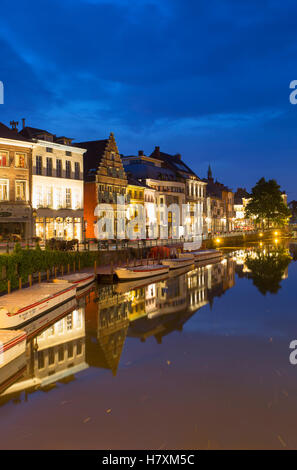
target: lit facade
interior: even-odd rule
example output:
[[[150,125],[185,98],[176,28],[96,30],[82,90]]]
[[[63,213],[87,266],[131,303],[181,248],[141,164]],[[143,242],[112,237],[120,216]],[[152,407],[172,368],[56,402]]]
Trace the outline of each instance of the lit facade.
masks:
[[[32,209],[30,201],[31,199],[31,185],[30,172],[32,157],[33,144],[18,135],[17,129],[12,130],[0,123],[0,239],[7,239],[11,237],[16,237],[22,239],[28,239],[32,237]]]
[[[34,212],[35,222],[35,235],[44,241],[53,238],[69,240],[76,239],[82,242],[83,236],[83,155],[85,150],[72,146],[70,141],[61,143],[48,140],[43,140],[39,135],[33,150],[32,179],[32,204]]]

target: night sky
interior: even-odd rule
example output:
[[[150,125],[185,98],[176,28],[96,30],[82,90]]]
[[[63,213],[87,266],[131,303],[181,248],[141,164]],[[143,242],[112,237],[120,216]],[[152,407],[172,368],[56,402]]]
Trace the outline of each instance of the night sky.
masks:
[[[1,0],[0,29],[0,48],[1,56],[0,77],[5,87],[5,104],[0,106],[0,121],[8,124],[11,119],[19,121],[25,116],[27,125],[45,129],[60,135],[72,136],[76,141],[102,139],[114,132],[120,153],[131,154],[141,149],[149,155],[157,144],[167,153],[181,153],[184,160],[202,177],[206,175],[208,164],[212,166],[214,177],[235,189],[239,186],[250,189],[260,177],[275,178],[288,193],[288,199],[297,199],[296,175],[297,171],[297,107],[289,103],[289,83],[297,77],[297,1],[251,0],[28,0]]]

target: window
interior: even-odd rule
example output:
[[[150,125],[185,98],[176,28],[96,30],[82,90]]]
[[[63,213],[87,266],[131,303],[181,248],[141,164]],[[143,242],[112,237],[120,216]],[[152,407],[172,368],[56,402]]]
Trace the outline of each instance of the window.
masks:
[[[16,185],[15,188],[16,192],[15,197],[16,201],[26,201],[26,181],[16,181],[15,184]]]
[[[71,163],[70,161],[66,161],[66,178],[71,178]]]
[[[70,151],[66,151],[66,156],[72,156],[72,152]]]
[[[75,162],[75,179],[80,179],[80,166],[79,162]]]
[[[58,351],[58,361],[61,362],[64,360],[64,345],[60,345]]]
[[[77,343],[77,352],[76,350],[77,355],[81,355],[82,353],[82,342],[80,339]]]
[[[70,188],[66,188],[66,208],[71,208],[71,190]]]
[[[67,314],[66,321],[66,329],[69,330],[67,331],[72,330],[73,326],[73,318],[72,313],[68,315]]]
[[[38,175],[42,175],[42,156],[36,156],[36,174]]]
[[[55,361],[55,357],[54,348],[49,348],[48,355],[48,363],[49,365],[53,365]]]
[[[63,207],[62,193],[62,189],[60,188],[56,188],[56,197],[57,205],[57,209],[59,209]]]
[[[53,153],[53,149],[49,147],[46,147],[46,152],[51,153]]]
[[[0,167],[5,167],[9,165],[9,156],[8,152],[6,152],[0,151]]]
[[[44,351],[38,351],[38,357],[37,355],[38,363],[38,369],[40,369],[44,368]]]
[[[52,176],[52,158],[48,157],[46,159],[46,175],[48,176]]]
[[[69,343],[68,344],[68,358],[73,358],[73,343],[71,342]]]
[[[8,199],[8,187],[9,189],[8,183],[9,185],[8,180],[0,180],[0,201],[7,201]]]
[[[43,189],[41,185],[40,185],[36,187],[36,204],[37,208],[43,206]]]
[[[26,155],[24,154],[16,154],[15,157],[15,167],[20,168],[26,168]]]
[[[46,194],[46,201],[47,207],[52,207],[53,205],[53,188],[51,187],[47,187]]]
[[[62,160],[58,159],[56,161],[56,176],[58,177],[62,177]]]

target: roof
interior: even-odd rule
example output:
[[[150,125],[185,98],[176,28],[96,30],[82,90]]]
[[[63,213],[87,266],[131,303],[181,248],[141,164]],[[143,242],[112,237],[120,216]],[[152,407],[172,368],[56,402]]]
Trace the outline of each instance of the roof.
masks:
[[[47,134],[47,135],[55,137],[55,135],[45,130],[35,128],[27,126],[26,125],[19,133],[19,134],[27,138],[32,139],[41,134]]]
[[[106,149],[108,143],[108,139],[103,139],[105,140],[100,140],[83,142],[72,144],[73,146],[85,149],[87,150],[84,156],[84,181],[94,181],[96,177],[98,167]]]
[[[155,147],[154,151],[152,152],[150,156],[151,158],[155,158],[161,160],[168,166],[172,169],[181,177],[186,178],[190,176],[193,176],[199,180],[201,179],[181,160],[181,158],[180,154],[177,154],[173,155],[163,152],[160,151],[159,147]]]
[[[10,129],[9,127],[0,122],[0,137],[8,139],[23,141],[28,141],[28,139],[24,137],[19,135],[19,133],[15,130]]]
[[[124,167],[126,172],[130,172],[134,178],[138,179],[142,179],[144,178],[149,179],[153,179],[163,181],[176,181],[176,176],[175,172],[168,168],[157,167],[149,163],[143,162],[135,162],[128,164],[124,163]]]

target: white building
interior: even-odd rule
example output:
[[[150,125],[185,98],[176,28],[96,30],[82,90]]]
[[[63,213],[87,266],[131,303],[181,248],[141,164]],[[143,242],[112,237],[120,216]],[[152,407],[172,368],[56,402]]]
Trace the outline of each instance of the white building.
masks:
[[[49,132],[29,127],[24,127],[20,134],[34,141],[32,160],[32,199],[33,215],[35,219],[35,235],[44,240],[53,238],[69,240],[76,239],[83,240],[83,156],[85,150],[73,146],[70,139],[63,137],[57,137]]]

